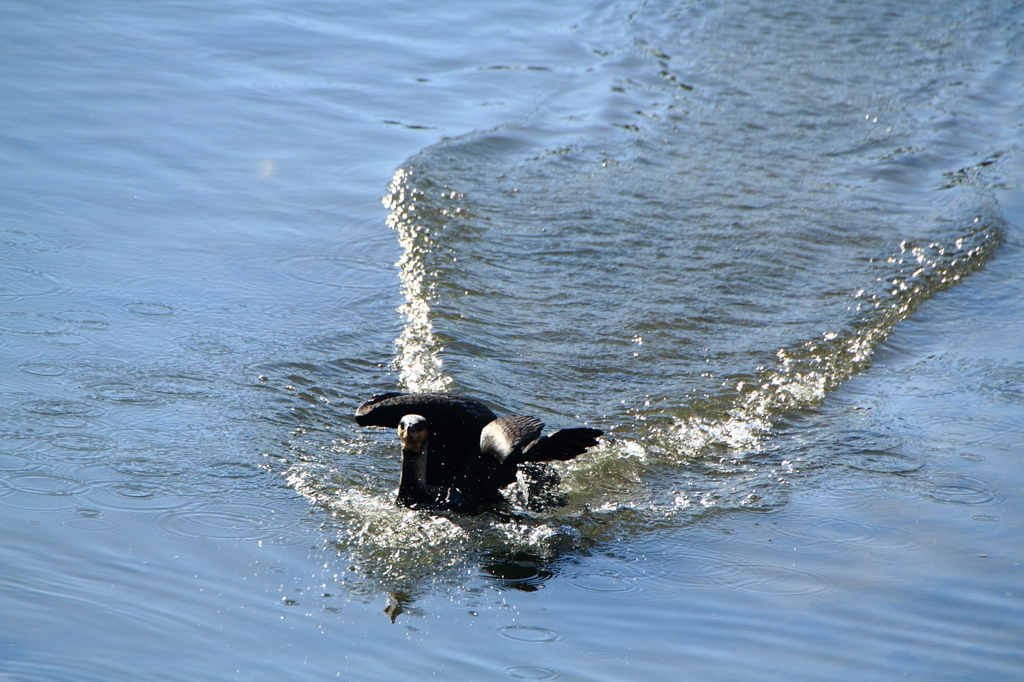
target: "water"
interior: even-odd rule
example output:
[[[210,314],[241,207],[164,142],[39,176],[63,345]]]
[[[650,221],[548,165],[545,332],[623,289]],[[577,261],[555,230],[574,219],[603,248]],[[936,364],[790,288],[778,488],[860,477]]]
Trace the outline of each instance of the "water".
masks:
[[[1011,679],[1022,676],[1022,371],[1024,307],[1020,126],[1024,15],[1012,3],[871,2],[820,5],[694,2],[375,5],[11,5],[3,8],[0,152],[0,589],[0,675],[4,680],[501,678],[526,679]],[[566,506],[512,517],[429,517],[392,506],[399,470],[393,433],[357,428],[350,415],[372,392],[451,389],[483,398],[499,412],[535,413],[553,427],[590,423],[609,432],[598,451],[562,468]]]

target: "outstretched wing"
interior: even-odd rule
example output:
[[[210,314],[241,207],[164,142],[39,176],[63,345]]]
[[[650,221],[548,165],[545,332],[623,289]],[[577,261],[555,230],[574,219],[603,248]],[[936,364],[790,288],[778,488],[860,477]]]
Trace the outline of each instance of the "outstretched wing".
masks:
[[[356,422],[363,426],[378,426],[397,428],[399,421],[408,414],[417,414],[426,418],[430,432],[427,482],[431,485],[451,485],[455,477],[468,459],[474,459],[479,451],[480,434],[484,426],[495,419],[494,413],[480,401],[470,398],[451,394],[437,393],[385,393],[374,396],[361,405],[356,412]]]
[[[566,461],[574,458],[598,443],[598,437],[604,433],[600,430],[588,428],[574,428],[562,430],[548,436],[542,436],[543,422],[533,417],[516,415],[497,419],[489,423],[482,431],[480,448],[481,452],[494,458],[503,465],[513,465],[525,462]]]
[[[527,416],[515,415],[496,419],[485,426],[480,437],[480,449],[483,454],[491,456],[502,464],[514,464],[522,460],[524,449],[540,437],[544,424],[538,419]]]
[[[418,414],[426,418],[436,430],[437,426],[449,422],[475,427],[478,431],[495,418],[494,413],[481,402],[467,397],[442,393],[415,393],[407,394],[392,392],[375,395],[357,408],[355,416],[358,424],[364,426],[381,426],[396,429],[401,418],[409,414]]]
[[[525,449],[524,456],[524,461],[542,462],[549,461],[567,461],[573,459],[598,443],[598,439],[604,432],[594,428],[578,427],[560,430],[548,436],[542,437]]]

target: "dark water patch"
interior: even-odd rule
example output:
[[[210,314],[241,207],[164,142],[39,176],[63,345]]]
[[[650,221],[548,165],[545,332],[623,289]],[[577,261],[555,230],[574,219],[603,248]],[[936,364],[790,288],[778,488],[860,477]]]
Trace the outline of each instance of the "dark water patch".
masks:
[[[533,592],[543,588],[545,584],[558,574],[558,566],[549,560],[526,554],[517,554],[507,555],[500,552],[481,561],[480,572],[495,589],[502,590],[514,590],[524,592]]]
[[[263,417],[273,422],[308,429],[332,430],[339,424],[349,423],[360,399],[343,384],[347,379],[343,368],[351,362],[345,358],[321,364],[303,363],[268,363],[247,368],[248,375],[252,377],[251,386],[259,391],[273,396]],[[363,367],[373,367],[372,363],[365,361],[356,361]]]

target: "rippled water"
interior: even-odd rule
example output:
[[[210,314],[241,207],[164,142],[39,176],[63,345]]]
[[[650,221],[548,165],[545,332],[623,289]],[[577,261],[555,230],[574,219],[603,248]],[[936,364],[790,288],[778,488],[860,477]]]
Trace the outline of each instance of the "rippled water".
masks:
[[[0,11],[3,101],[0,135],[0,397],[0,677],[13,680],[418,678],[441,673],[455,679],[771,679],[1014,678],[1024,666],[1020,633],[1024,411],[1021,149],[1024,14],[1010,3],[870,2],[838,3],[678,2],[481,5],[181,4],[137,8],[108,3],[9,6]],[[560,468],[564,507],[470,518],[425,515],[393,506],[399,467],[394,433],[356,427],[352,411],[372,393],[394,389],[464,391],[505,412],[533,413],[555,428],[588,423],[608,432],[602,447]]]

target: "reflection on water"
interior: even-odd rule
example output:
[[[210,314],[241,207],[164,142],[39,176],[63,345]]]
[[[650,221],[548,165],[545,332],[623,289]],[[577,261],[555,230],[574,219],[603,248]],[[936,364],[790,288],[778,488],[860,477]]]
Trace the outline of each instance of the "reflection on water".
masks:
[[[481,573],[488,578],[497,589],[510,589],[525,592],[533,592],[543,588],[545,583],[557,575],[557,564],[548,558],[533,555],[527,552],[514,552],[498,551],[483,559],[480,567]]]

